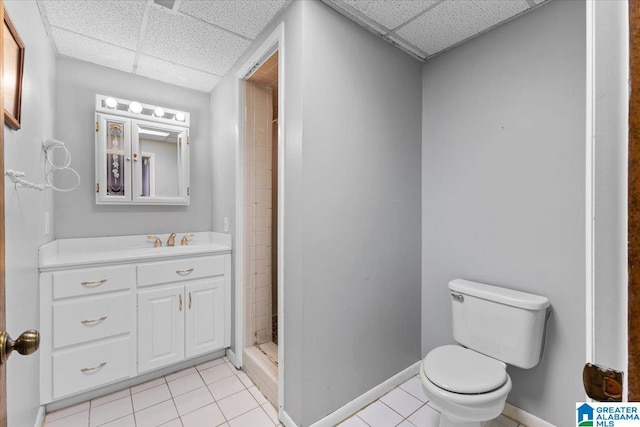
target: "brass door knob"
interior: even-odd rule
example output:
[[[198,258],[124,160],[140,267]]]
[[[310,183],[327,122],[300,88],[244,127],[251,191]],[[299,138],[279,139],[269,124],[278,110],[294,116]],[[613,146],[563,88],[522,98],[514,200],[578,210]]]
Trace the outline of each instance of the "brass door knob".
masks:
[[[40,341],[39,331],[31,329],[24,332],[14,341],[11,338],[8,333],[4,331],[0,333],[0,364],[4,364],[8,358],[11,352],[15,350],[22,355],[28,355],[33,353],[38,350]]]

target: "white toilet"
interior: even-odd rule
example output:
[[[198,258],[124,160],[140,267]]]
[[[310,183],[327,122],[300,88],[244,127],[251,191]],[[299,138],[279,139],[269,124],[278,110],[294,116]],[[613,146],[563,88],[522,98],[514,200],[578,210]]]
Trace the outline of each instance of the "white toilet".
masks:
[[[441,413],[439,427],[480,427],[482,422],[497,418],[503,411],[507,396],[512,387],[511,379],[506,371],[507,364],[526,369],[536,366],[541,359],[548,316],[551,312],[549,300],[545,297],[460,279],[450,281],[454,340],[462,345],[446,345],[434,349],[427,354],[420,366],[420,376],[423,388],[430,401]]]

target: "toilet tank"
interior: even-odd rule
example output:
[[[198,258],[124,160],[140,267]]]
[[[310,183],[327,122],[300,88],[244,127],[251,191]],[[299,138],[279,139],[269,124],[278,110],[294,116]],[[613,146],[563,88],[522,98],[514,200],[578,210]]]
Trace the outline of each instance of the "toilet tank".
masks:
[[[464,346],[511,365],[527,369],[537,366],[541,358],[546,324],[546,314],[550,307],[549,300],[545,297],[505,288],[459,279],[448,282],[451,295],[454,339]]]

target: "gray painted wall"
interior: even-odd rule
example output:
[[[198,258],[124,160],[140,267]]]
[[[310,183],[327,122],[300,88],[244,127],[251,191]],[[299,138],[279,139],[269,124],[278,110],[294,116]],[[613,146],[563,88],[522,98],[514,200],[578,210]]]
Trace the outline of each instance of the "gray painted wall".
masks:
[[[627,370],[627,185],[628,140],[627,133],[628,119],[628,1],[618,1],[595,2],[595,58],[596,62],[595,131],[596,136],[594,157],[595,177],[595,225],[594,280],[595,284],[594,303],[594,362],[623,371]]]
[[[421,79],[421,64],[317,2],[294,1],[282,18],[285,23],[285,127],[285,305],[285,410],[299,426],[309,425],[419,360],[420,354],[420,143]],[[221,169],[215,173],[214,210],[213,229],[221,229],[223,216],[233,217],[235,170],[235,157],[236,101],[234,77],[227,77],[212,91],[213,155]]]
[[[453,278],[464,278],[513,288],[547,296],[553,305],[546,353],[540,365],[530,370],[508,368],[514,384],[508,402],[557,425],[569,425],[574,422],[573,404],[584,399],[580,372],[585,361],[585,62],[585,3],[569,1],[554,1],[427,62],[423,74],[423,120],[422,203],[423,209],[422,278],[422,355],[438,345],[452,342],[450,298],[446,284]]]
[[[285,254],[285,266],[298,262],[302,268],[300,284],[302,288],[303,318],[285,324],[297,324],[303,335],[303,345],[299,350],[303,363],[302,398],[304,403],[302,425],[308,425],[355,398],[419,360],[420,354],[420,235],[421,223],[420,182],[421,64],[318,2],[307,2],[304,11],[303,104],[302,152],[298,161],[302,170],[302,186],[299,192],[286,193],[298,204],[287,206],[286,217],[297,215],[302,219],[302,232],[296,235],[303,250]]]
[[[209,94],[171,85],[96,65],[60,57],[56,61],[56,114],[55,137],[65,142],[72,155],[72,165],[82,177],[82,185],[72,192],[55,194],[55,218],[56,238],[62,238],[200,231],[211,230],[211,199],[212,189]],[[182,109],[191,113],[190,143],[191,187],[191,204],[187,206],[119,206],[95,204],[94,119],[96,93],[177,109]],[[56,184],[63,187],[65,182]]]
[[[40,147],[44,140],[53,136],[55,104],[55,77],[54,54],[47,37],[35,1],[24,1],[5,0],[5,6],[26,47],[23,86],[21,130],[15,131],[5,127],[5,145],[4,156],[5,168],[24,171],[27,179],[40,184],[44,183],[44,155]],[[53,231],[48,235],[44,235],[45,212],[53,213],[53,199],[51,190],[41,192],[31,189],[16,189],[8,179],[4,178],[5,182],[6,304],[6,316],[7,330],[14,339],[26,329],[39,328],[38,287],[38,247],[52,239]],[[7,395],[8,425],[14,427],[32,427],[36,419],[39,403],[39,355],[37,353],[28,357],[13,354],[7,365]]]

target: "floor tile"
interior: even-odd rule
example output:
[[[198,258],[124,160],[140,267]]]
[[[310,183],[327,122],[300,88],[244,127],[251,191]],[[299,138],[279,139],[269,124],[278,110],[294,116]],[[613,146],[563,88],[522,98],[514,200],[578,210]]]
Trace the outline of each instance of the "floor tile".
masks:
[[[207,387],[202,387],[179,396],[174,399],[178,412],[181,416],[190,412],[208,405],[214,403],[214,399]]]
[[[155,427],[179,417],[173,401],[172,400],[168,400],[140,411],[135,411],[136,427]]]
[[[133,413],[122,418],[117,419],[106,424],[104,424],[100,427],[136,427],[135,419]]]
[[[190,374],[168,382],[169,389],[173,397],[177,396],[204,386],[205,384],[198,372],[194,370],[194,372]]]
[[[191,367],[165,376],[166,381],[169,382],[192,374],[197,373],[197,371],[195,367]]]
[[[87,427],[89,422],[89,411],[87,410],[65,417],[52,421],[47,421],[44,427]]]
[[[172,397],[168,387],[166,383],[157,386],[132,395],[134,410],[137,412],[144,409],[157,404],[164,401],[171,399]]]
[[[276,424],[279,422],[278,418],[278,414],[276,410],[271,403],[268,402],[268,403],[261,405],[262,409],[265,411],[272,421]]]
[[[357,416],[354,415],[337,426],[342,427],[368,427],[368,424],[366,423],[361,419]]]
[[[420,408],[424,403],[419,400],[407,392],[400,388],[396,388],[381,398],[380,400],[404,418],[409,417],[414,412]]]
[[[225,363],[223,359],[222,358],[218,358],[202,364],[196,366],[196,370],[200,371]]]
[[[357,414],[360,418],[372,427],[393,427],[403,421],[403,418],[397,413],[380,401],[376,401]]]
[[[412,423],[406,420],[405,420],[396,427],[415,427]]]
[[[237,376],[232,376],[208,385],[208,387],[215,400],[220,400],[231,395],[246,389],[245,386]]]
[[[250,392],[260,405],[269,402],[259,389],[255,386],[252,386],[248,388],[249,393]]]
[[[92,409],[104,404],[126,397],[131,397],[130,389],[129,388],[104,396],[91,400],[91,407]]]
[[[439,424],[440,414],[428,405],[425,405],[408,418],[409,421],[417,427],[437,427]]]
[[[82,412],[90,410],[90,406],[89,402],[84,402],[79,404],[78,404],[65,408],[52,412],[46,415],[45,421],[48,423],[63,418]]]
[[[159,427],[183,427],[183,425],[179,417],[175,419],[170,421],[166,423],[160,425]]]
[[[502,415],[499,416],[499,417],[493,420],[482,423],[483,427],[518,427],[518,423],[515,421],[509,418]]]
[[[250,387],[254,384],[253,383],[249,377],[242,371],[238,371],[237,370],[236,375],[248,389]]]
[[[90,427],[96,427],[107,423],[133,413],[131,398],[128,396],[104,404],[90,410]]]
[[[214,403],[187,414],[181,417],[182,421],[184,427],[214,427],[219,425],[225,423],[225,419],[217,404]]]
[[[247,390],[245,390],[238,393],[218,401],[218,404],[224,415],[228,420],[232,419],[259,406],[257,402]]]
[[[234,375],[230,368],[225,364],[221,364],[205,370],[200,371],[200,375],[206,384],[209,384]]]
[[[158,386],[162,384],[166,384],[166,381],[164,377],[163,377],[156,379],[131,387],[131,394],[135,394],[154,387]]]
[[[259,407],[248,412],[235,418],[230,420],[229,423],[230,427],[273,427],[275,424],[265,412]]]
[[[428,402],[428,398],[423,390],[421,381],[418,376],[414,376],[409,380],[399,386],[401,388],[409,393],[424,403]]]

